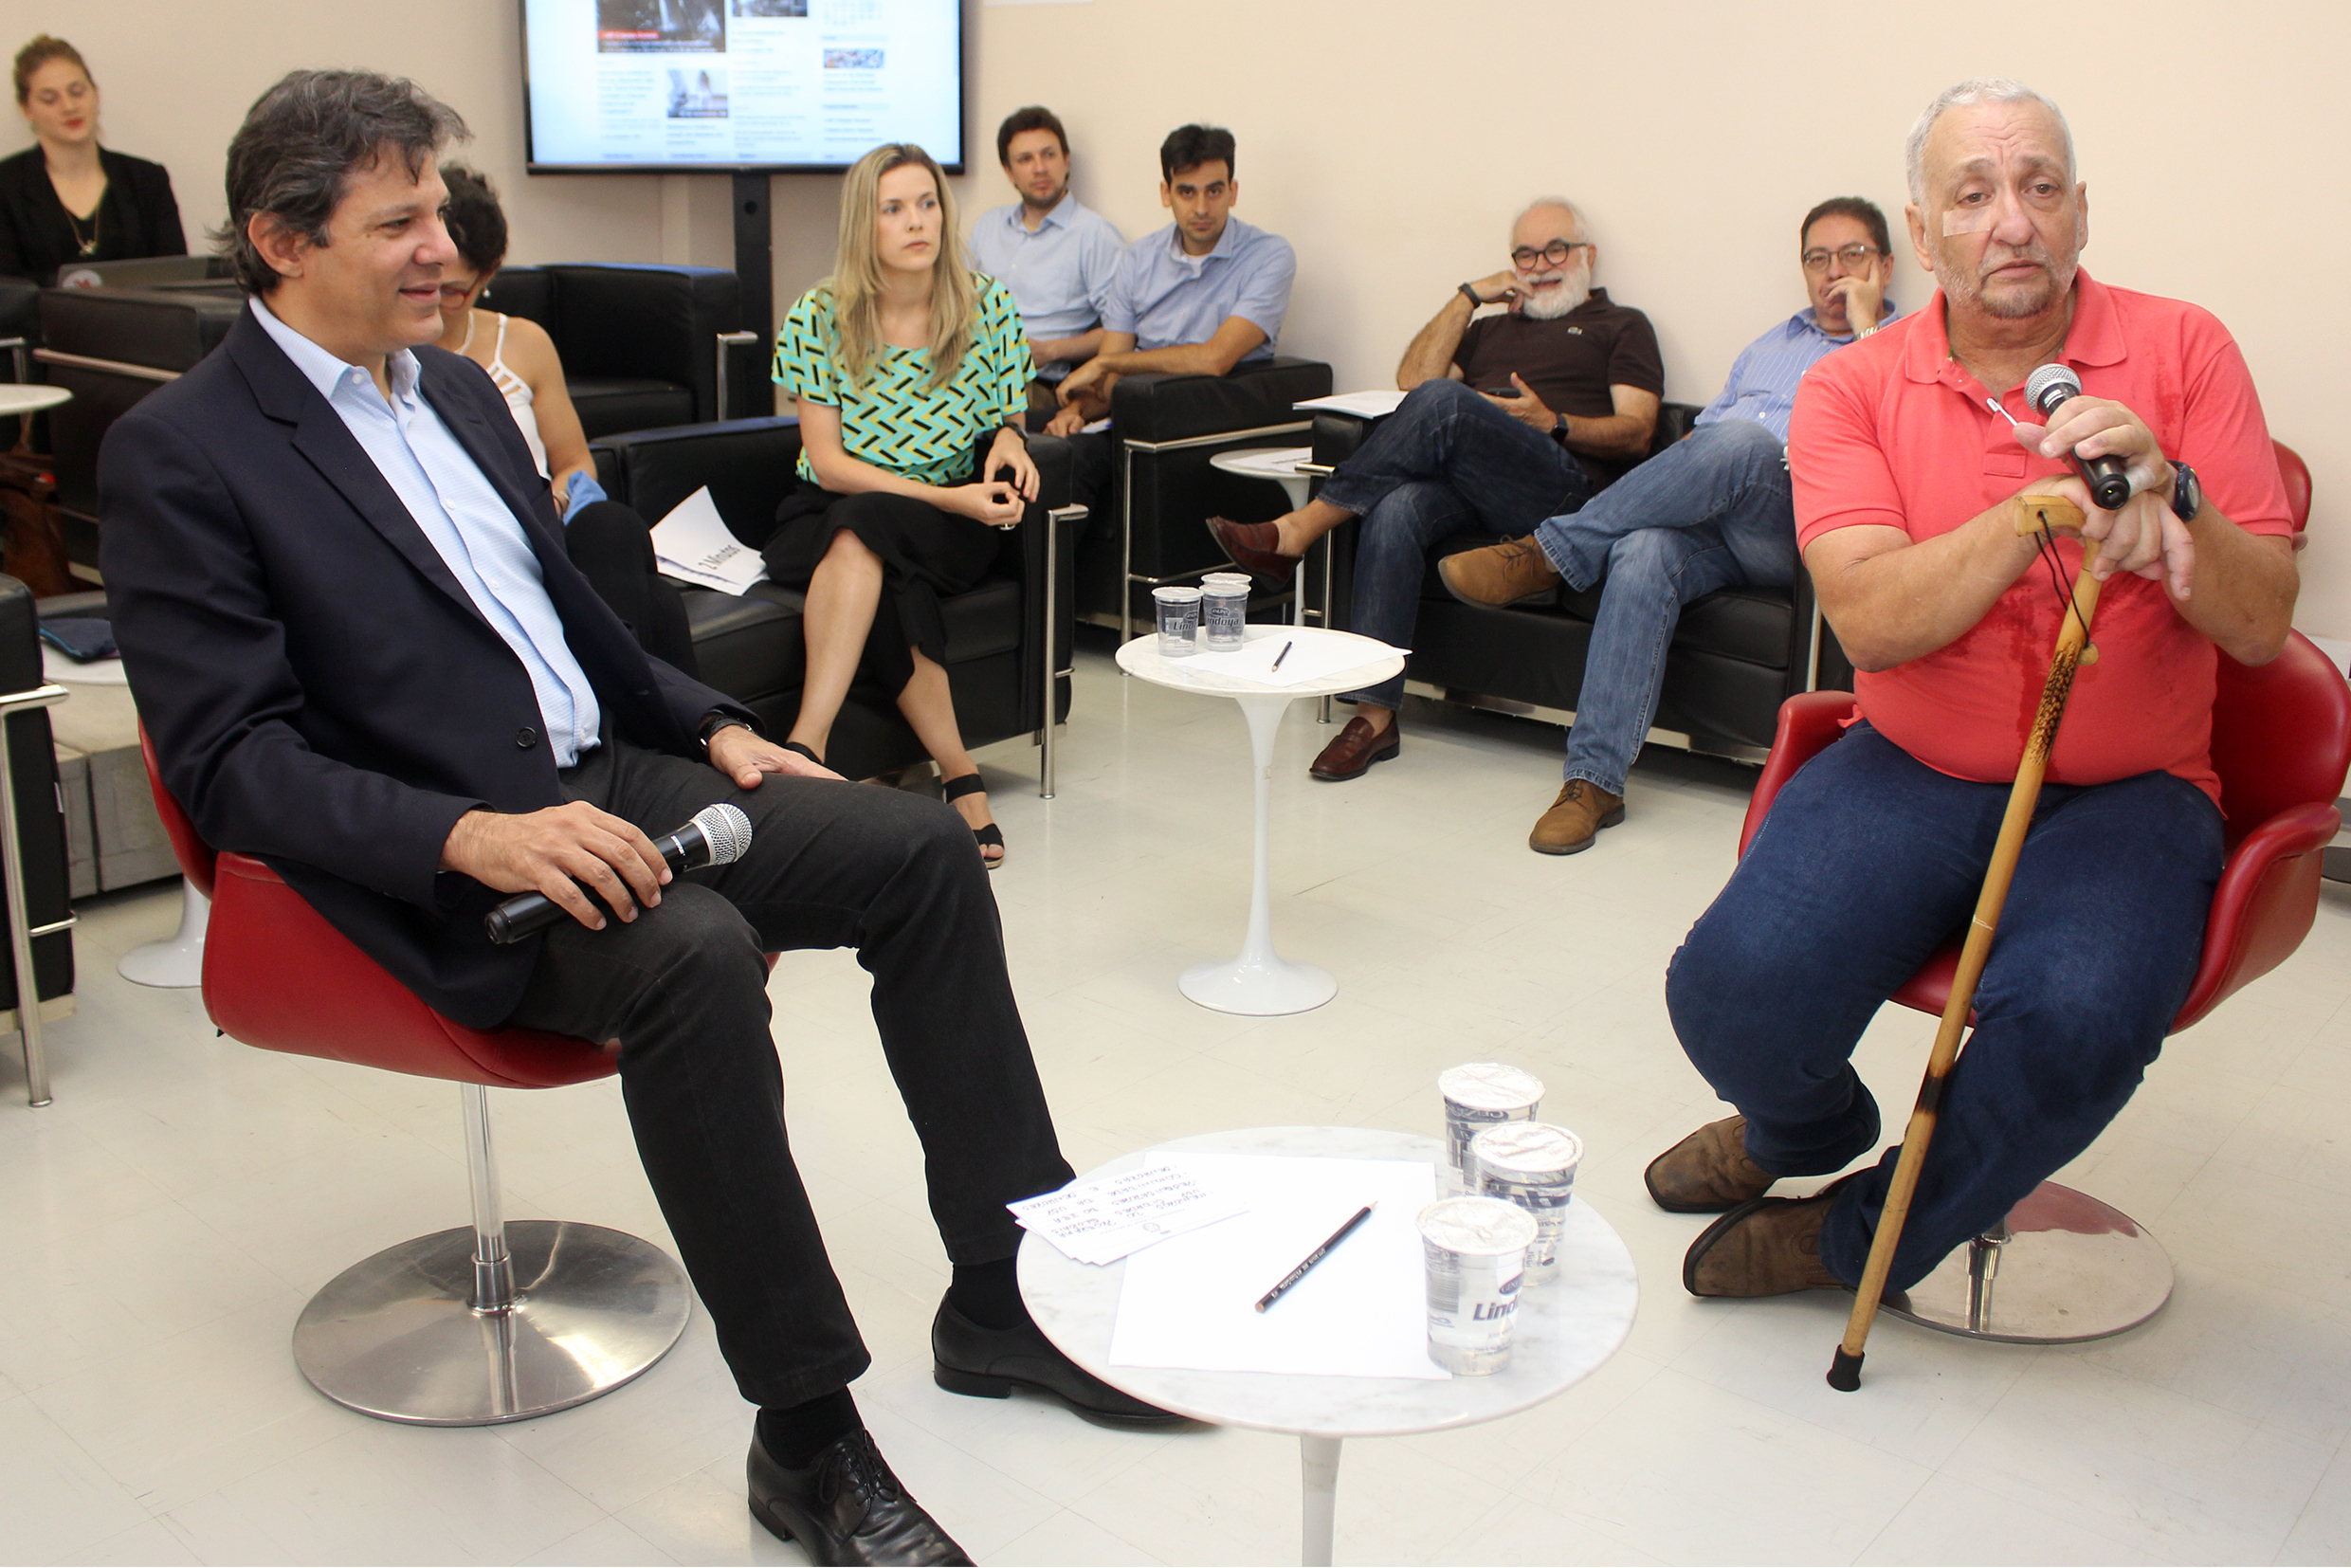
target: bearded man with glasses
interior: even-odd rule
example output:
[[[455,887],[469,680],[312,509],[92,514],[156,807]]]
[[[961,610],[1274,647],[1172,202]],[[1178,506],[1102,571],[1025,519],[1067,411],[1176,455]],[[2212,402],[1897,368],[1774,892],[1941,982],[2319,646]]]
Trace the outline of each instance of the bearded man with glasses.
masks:
[[[1573,513],[1648,454],[1660,405],[1664,375],[1654,331],[1641,311],[1615,304],[1592,283],[1597,257],[1577,210],[1562,197],[1543,197],[1529,206],[1513,224],[1509,267],[1458,287],[1407,347],[1396,378],[1407,397],[1303,508],[1259,525],[1210,518],[1208,527],[1234,562],[1278,584],[1286,583],[1310,542],[1352,517],[1363,518],[1355,558],[1351,629],[1403,647],[1412,642],[1429,550],[1454,535],[1518,535],[1548,518]],[[1400,676],[1353,695],[1358,714],[1312,763],[1311,775],[1327,782],[1353,779],[1399,753]],[[1491,304],[1507,307],[1500,315],[1476,315]]]

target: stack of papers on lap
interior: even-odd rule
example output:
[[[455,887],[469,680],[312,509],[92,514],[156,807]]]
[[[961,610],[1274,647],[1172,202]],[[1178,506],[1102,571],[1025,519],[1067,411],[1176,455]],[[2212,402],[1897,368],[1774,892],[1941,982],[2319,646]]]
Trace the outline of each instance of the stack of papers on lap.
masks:
[[[1246,1214],[1163,1243],[1128,1260],[1108,1359],[1115,1366],[1438,1380],[1449,1376],[1428,1358],[1425,1270],[1416,1215],[1435,1196],[1435,1166],[1427,1162],[1170,1152],[1166,1163],[1250,1203]],[[1254,1304],[1366,1203],[1377,1205],[1370,1218],[1263,1314]]]
[[[1120,1175],[1065,1188],[1006,1206],[1023,1227],[1043,1236],[1074,1261],[1096,1266],[1111,1263],[1168,1238],[1225,1220],[1245,1212],[1247,1204],[1202,1182],[1195,1175],[1159,1160]]]
[[[1327,410],[1348,414],[1366,419],[1376,419],[1394,412],[1407,394],[1395,389],[1376,389],[1337,394],[1295,403],[1294,409],[1307,410]]]
[[[1252,638],[1241,649],[1220,652],[1202,652],[1169,662],[1170,669],[1244,679],[1278,687],[1300,685],[1370,664],[1388,655],[1401,656],[1410,650],[1394,648],[1370,639],[1340,639],[1317,637],[1291,639],[1276,634]],[[1280,669],[1272,667],[1278,658]]]
[[[725,526],[705,485],[683,500],[650,531],[659,567],[665,574],[738,596],[768,574],[760,554],[738,541]]]

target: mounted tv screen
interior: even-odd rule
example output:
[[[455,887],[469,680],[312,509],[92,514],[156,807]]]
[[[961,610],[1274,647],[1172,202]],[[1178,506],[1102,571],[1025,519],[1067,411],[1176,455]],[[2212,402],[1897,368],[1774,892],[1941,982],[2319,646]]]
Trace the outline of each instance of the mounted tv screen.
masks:
[[[843,170],[878,143],[918,142],[953,173],[964,162],[961,0],[521,0],[529,168],[535,173],[819,172]]]

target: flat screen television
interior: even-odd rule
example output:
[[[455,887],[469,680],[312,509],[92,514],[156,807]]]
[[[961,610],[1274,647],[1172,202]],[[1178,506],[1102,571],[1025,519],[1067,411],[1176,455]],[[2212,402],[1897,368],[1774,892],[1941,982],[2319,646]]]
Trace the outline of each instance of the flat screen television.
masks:
[[[964,169],[962,0],[521,0],[528,160],[531,173],[839,172],[878,143],[918,142],[952,173]]]

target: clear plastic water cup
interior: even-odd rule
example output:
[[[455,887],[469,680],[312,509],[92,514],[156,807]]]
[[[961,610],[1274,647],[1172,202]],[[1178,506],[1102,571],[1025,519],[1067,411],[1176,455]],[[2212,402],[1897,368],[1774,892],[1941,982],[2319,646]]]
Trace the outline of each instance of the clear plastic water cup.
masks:
[[[1155,588],[1153,592],[1158,633],[1158,652],[1165,658],[1188,657],[1198,651],[1196,636],[1200,621],[1202,591],[1188,587],[1171,586]]]
[[[1206,581],[1201,591],[1201,622],[1205,647],[1210,651],[1235,651],[1244,646],[1248,586],[1244,576],[1238,583]]]
[[[1442,1072],[1437,1082],[1444,1102],[1449,1166],[1444,1174],[1449,1193],[1470,1192],[1467,1172],[1467,1144],[1479,1130],[1500,1122],[1533,1121],[1545,1091],[1541,1080],[1533,1074],[1504,1064],[1485,1062],[1461,1065]]]
[[[1537,1121],[1510,1121],[1489,1126],[1473,1135],[1467,1149],[1467,1183],[1474,1194],[1512,1203],[1527,1212],[1537,1222],[1538,1236],[1527,1257],[1526,1284],[1530,1288],[1547,1284],[1558,1275],[1560,1240],[1582,1151],[1579,1138],[1567,1129]]]
[[[1511,1360],[1513,1334],[1527,1255],[1537,1238],[1537,1223],[1525,1211],[1499,1199],[1462,1195],[1431,1203],[1418,1215],[1426,1267],[1429,1355],[1439,1367],[1459,1376],[1486,1376],[1503,1371]]]

